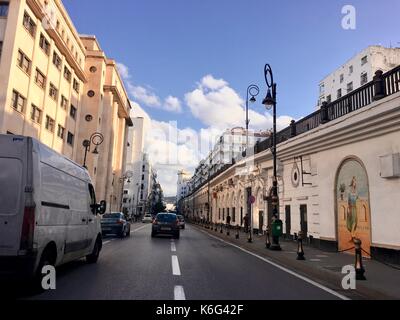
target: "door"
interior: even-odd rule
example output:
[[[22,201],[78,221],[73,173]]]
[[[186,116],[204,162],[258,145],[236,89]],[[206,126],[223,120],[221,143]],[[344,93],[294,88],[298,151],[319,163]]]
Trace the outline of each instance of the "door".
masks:
[[[301,230],[303,233],[303,237],[306,238],[308,237],[308,230],[307,213],[307,205],[301,205],[300,208],[300,224]]]
[[[290,205],[286,205],[288,206],[285,206],[285,217],[286,235],[289,239],[290,238],[291,232],[291,209]]]
[[[259,229],[258,227],[259,231],[260,235],[263,231],[264,219],[264,211],[259,211],[259,217],[258,221]]]
[[[250,202],[250,198],[252,194],[252,188],[247,188],[246,190],[247,194],[246,201],[247,210],[246,215],[247,213],[250,220],[249,221],[249,227],[252,228],[253,226],[252,208],[252,204]]]
[[[94,188],[91,184],[88,184],[88,207],[87,214],[88,234],[87,238],[88,242],[88,246],[89,245],[87,249],[88,249],[90,253],[93,246],[99,232],[100,232],[99,223],[99,218],[96,213],[95,209],[92,209],[92,206],[97,204],[96,200]]]

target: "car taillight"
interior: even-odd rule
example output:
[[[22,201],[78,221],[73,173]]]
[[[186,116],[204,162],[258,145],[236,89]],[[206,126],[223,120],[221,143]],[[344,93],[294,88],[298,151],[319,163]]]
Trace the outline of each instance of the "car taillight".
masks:
[[[34,230],[35,220],[35,208],[34,206],[32,207],[25,207],[24,212],[23,222],[21,236],[20,249],[23,250],[27,250],[32,249],[33,245]]]
[[[120,219],[116,222],[119,224],[123,224],[124,221],[121,219]]]

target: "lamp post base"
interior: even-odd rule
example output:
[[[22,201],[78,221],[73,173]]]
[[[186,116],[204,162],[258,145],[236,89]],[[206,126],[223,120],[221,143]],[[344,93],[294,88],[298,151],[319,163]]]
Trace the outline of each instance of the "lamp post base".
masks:
[[[270,246],[269,249],[273,251],[281,251],[282,249],[279,243],[279,238],[273,237],[273,242]]]

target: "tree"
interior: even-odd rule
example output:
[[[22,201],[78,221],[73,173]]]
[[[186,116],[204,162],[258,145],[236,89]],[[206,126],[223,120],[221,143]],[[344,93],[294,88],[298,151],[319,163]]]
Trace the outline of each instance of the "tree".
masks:
[[[157,204],[156,202],[152,209],[152,212],[154,215],[159,213],[161,212],[165,212],[166,207],[162,201],[158,201]]]

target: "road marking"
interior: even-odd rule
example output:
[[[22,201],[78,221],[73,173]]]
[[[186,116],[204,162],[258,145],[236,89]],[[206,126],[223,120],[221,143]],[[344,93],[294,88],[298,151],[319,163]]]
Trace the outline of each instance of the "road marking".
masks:
[[[320,259],[310,259],[311,262],[319,262],[322,260]]]
[[[111,240],[110,240],[103,242],[103,245],[105,245],[111,242]]]
[[[276,263],[268,259],[258,255],[239,246],[226,241],[210,234],[201,230],[197,230],[209,236],[226,244],[236,248],[265,262],[277,268],[298,278],[306,282],[339,298],[343,300],[350,300],[349,298],[345,296],[340,294],[333,290],[320,284],[319,283],[299,274]]]
[[[138,231],[147,227],[149,225],[145,225],[145,226],[140,227],[132,231],[131,230],[131,234]]]
[[[181,273],[179,265],[178,257],[175,255],[173,255],[172,258],[172,271],[173,275],[178,276],[182,275],[181,274]]]
[[[184,288],[181,286],[175,286],[174,289],[174,300],[186,300],[185,294],[184,292]]]
[[[177,250],[176,251],[176,246],[174,242],[171,242],[171,250],[172,252],[176,252]]]

